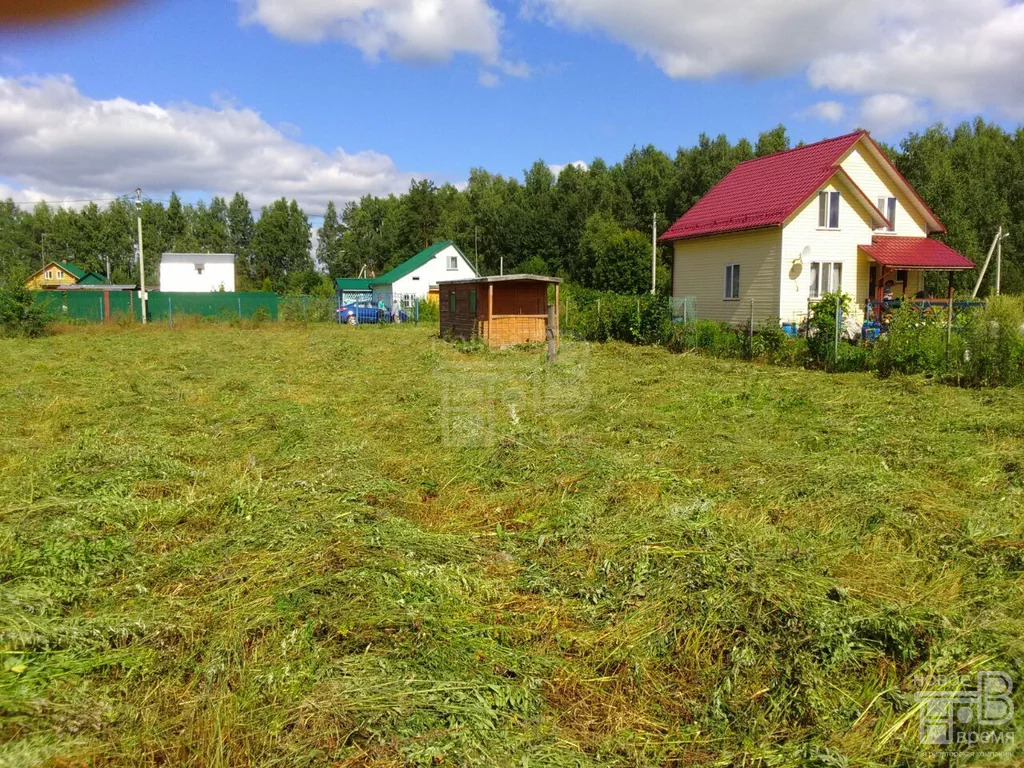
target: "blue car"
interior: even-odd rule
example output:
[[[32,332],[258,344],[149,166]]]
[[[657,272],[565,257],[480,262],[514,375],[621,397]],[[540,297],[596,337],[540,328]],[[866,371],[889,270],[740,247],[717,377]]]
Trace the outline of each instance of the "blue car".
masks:
[[[347,323],[351,325],[368,323],[372,324],[393,322],[397,319],[391,309],[383,309],[374,304],[368,303],[352,302],[341,307],[336,310],[339,323]],[[405,312],[400,310],[397,318],[399,322],[405,322],[407,318]]]

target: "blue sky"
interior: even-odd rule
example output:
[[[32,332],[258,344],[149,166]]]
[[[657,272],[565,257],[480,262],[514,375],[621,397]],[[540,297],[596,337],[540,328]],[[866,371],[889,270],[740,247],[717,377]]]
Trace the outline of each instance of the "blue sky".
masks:
[[[173,187],[200,194],[241,189],[260,203],[281,194],[297,197],[313,213],[327,200],[400,190],[415,176],[460,183],[474,166],[516,175],[540,157],[552,165],[601,157],[613,163],[632,147],[652,143],[666,151],[695,142],[700,132],[750,138],[782,121],[794,139],[814,140],[864,126],[886,140],[938,120],[953,121],[976,113],[1012,126],[1024,115],[1024,16],[1020,5],[996,0],[908,0],[898,14],[879,0],[828,4],[798,0],[762,0],[756,7],[738,0],[691,0],[684,15],[673,0],[530,0],[515,4],[494,0],[157,0],[86,22],[0,32],[0,193],[29,199],[118,194],[142,184],[157,197]]]

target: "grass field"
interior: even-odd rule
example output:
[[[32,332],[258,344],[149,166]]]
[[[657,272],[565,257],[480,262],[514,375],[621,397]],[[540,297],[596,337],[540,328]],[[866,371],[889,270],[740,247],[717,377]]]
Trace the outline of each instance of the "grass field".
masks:
[[[1024,390],[979,391],[861,374],[833,375],[665,353],[662,349],[566,342],[557,365],[544,367],[541,351],[463,352],[414,327],[373,328],[203,325],[176,329],[82,329],[34,341],[0,339],[0,766],[356,766],[925,765],[945,762],[918,741],[913,675],[1001,669],[1024,681]],[[1024,731],[1017,716],[1018,746],[1002,763],[1020,764]]]

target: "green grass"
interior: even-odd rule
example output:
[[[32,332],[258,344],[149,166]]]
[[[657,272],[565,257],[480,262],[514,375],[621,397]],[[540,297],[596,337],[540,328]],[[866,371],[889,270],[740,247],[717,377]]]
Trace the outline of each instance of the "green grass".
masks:
[[[1024,391],[967,391],[918,379],[824,374],[668,353],[661,349],[565,342],[557,365],[545,368],[541,349],[492,352],[440,343],[427,329],[205,325],[181,328],[84,329],[39,340],[0,340],[0,765],[351,766],[927,765],[938,758],[918,743],[913,674],[1004,669],[1024,684],[1024,504]]]

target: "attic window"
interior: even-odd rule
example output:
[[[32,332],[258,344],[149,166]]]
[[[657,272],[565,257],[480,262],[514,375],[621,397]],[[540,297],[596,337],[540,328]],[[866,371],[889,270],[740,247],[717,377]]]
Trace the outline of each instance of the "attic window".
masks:
[[[197,274],[202,275],[204,270],[204,264],[195,264],[194,267]]]
[[[889,225],[878,228],[880,231],[895,232],[896,201],[896,197],[879,197],[877,207],[888,220]]]
[[[819,211],[818,228],[839,229],[839,207],[840,195],[838,191],[821,191],[818,196],[819,200]]]
[[[63,270],[57,270],[57,279],[62,279],[64,278],[64,274]]]
[[[458,269],[458,259],[456,255],[450,255],[448,261],[448,270],[453,271]]]
[[[44,274],[44,278],[48,280],[53,278],[52,277],[52,270],[46,270]]]
[[[413,276],[412,279],[413,281],[417,281],[421,279],[420,278],[419,276]]]

